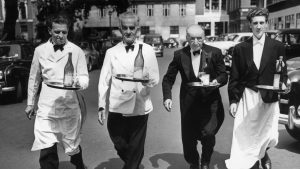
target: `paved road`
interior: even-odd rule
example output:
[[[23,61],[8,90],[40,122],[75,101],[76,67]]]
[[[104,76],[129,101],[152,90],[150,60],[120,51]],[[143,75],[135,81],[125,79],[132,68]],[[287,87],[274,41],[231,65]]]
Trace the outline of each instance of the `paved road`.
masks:
[[[142,169],[186,169],[189,167],[183,159],[180,132],[180,115],[178,102],[180,77],[179,74],[173,89],[174,101],[175,104],[171,112],[165,111],[162,104],[162,94],[161,83],[152,90],[152,98],[154,106],[154,110],[151,114],[149,119],[145,150],[145,156],[142,162]],[[0,169],[39,169],[38,162],[39,152],[31,152],[30,150],[33,140],[33,120],[30,121],[25,118],[24,111],[26,100],[21,103],[0,105],[0,153]],[[100,126],[97,121],[97,86],[99,75],[99,70],[95,70],[90,73],[90,88],[84,92],[88,108],[88,116],[83,131],[82,143],[84,159],[90,169],[121,169],[122,162],[118,157],[109,138],[106,126]],[[270,154],[273,162],[273,169],[300,169],[300,143],[296,141],[288,135],[283,126],[280,126],[279,132],[280,136],[279,143],[276,148],[270,150]],[[210,166],[214,169],[226,169],[224,162],[229,156],[231,143],[232,127],[233,120],[226,111],[225,121],[217,136],[217,142]],[[161,78],[166,71],[167,66],[172,58],[173,49],[166,49],[163,58],[158,58]],[[75,169],[69,162],[69,157],[64,154],[61,146],[59,145],[60,169]],[[226,86],[221,89],[225,110],[228,110],[228,97],[226,91]],[[199,145],[199,151],[202,146]]]

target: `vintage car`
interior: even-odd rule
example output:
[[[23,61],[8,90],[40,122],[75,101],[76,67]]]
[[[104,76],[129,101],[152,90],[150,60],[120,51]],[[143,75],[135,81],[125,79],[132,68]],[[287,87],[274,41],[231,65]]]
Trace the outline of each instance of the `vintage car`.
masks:
[[[164,57],[163,56],[163,49],[164,49],[162,36],[158,34],[148,34],[144,36],[144,43],[146,43],[152,46],[155,52],[156,56]]]
[[[96,47],[98,44],[98,42],[96,41],[82,41],[81,43],[80,41],[80,46],[84,52],[86,57],[87,67],[87,68],[89,72],[93,70],[94,68],[98,68],[100,67],[99,56],[100,58],[99,53],[96,49]]]
[[[0,101],[9,99],[11,101],[15,102],[19,102],[23,100],[27,93],[27,86],[30,69],[34,48],[32,44],[28,42],[20,41],[13,41],[11,42],[0,42]]]
[[[167,39],[168,40],[163,41],[164,47],[167,48],[178,48],[179,44],[179,42],[175,39],[177,38],[173,38],[171,37]]]
[[[289,134],[300,142],[300,105],[299,107],[300,99],[300,29],[283,29],[278,31],[277,36],[274,36],[274,38],[284,43],[286,51],[286,56],[287,60],[286,62],[288,73],[288,78],[290,83],[289,92],[284,94],[280,94],[280,116],[279,123],[284,124]]]

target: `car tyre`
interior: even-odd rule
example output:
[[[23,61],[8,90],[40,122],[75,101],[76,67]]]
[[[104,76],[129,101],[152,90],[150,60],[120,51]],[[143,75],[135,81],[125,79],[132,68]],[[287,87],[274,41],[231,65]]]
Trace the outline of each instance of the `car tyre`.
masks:
[[[300,128],[296,128],[296,127],[292,130],[291,131],[287,125],[285,125],[285,127],[287,131],[292,137],[300,142]]]
[[[17,81],[15,88],[15,90],[12,96],[12,98],[13,96],[12,101],[17,102],[21,102],[23,99],[23,90],[22,85],[20,81]]]

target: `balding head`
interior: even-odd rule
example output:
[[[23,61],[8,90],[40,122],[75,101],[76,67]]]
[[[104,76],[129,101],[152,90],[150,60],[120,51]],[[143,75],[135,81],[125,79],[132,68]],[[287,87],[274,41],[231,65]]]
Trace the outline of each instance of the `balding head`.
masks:
[[[205,38],[205,36],[204,31],[200,25],[191,25],[187,28],[186,32],[186,34],[187,32],[186,37],[192,50],[198,50],[202,48],[203,42]]]
[[[128,44],[133,44],[135,40],[137,35],[139,19],[136,15],[131,12],[126,12],[120,15],[120,30],[122,34],[124,43],[130,45]]]

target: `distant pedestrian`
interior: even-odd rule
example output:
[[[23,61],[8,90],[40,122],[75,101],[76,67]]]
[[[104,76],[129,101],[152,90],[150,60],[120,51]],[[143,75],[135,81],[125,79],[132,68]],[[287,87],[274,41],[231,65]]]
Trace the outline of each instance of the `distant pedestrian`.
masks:
[[[187,28],[187,39],[189,45],[179,50],[174,52],[174,57],[169,66],[162,83],[164,105],[167,111],[171,111],[172,103],[173,105],[171,90],[176,78],[178,71],[181,75],[180,103],[181,117],[181,127],[184,158],[190,165],[190,169],[199,169],[200,167],[199,163],[200,159],[197,149],[198,141],[201,141],[202,146],[201,165],[201,169],[208,169],[215,144],[215,136],[222,124],[224,119],[224,111],[219,88],[227,83],[227,74],[222,54],[220,49],[204,44],[205,37],[204,30],[198,25],[192,25]],[[200,82],[199,73],[204,73],[210,75],[210,79],[207,79],[214,85],[219,85],[219,87],[203,88],[192,87],[187,84],[190,82]]]
[[[51,38],[45,43],[38,46],[35,50],[32,62],[28,84],[28,94],[27,107],[25,111],[29,119],[35,115],[34,109],[37,98],[37,110],[34,128],[34,133],[35,139],[33,144],[32,151],[40,150],[40,156],[39,160],[41,169],[58,169],[59,165],[59,161],[57,151],[57,143],[61,140],[66,154],[71,157],[70,162],[76,166],[76,169],[86,169],[82,157],[82,150],[80,144],[81,139],[80,137],[83,117],[82,114],[84,104],[82,101],[82,96],[75,92],[76,91],[48,87],[46,84],[52,82],[63,84],[64,74],[64,68],[68,60],[69,54],[72,54],[72,61],[76,74],[75,81],[76,85],[83,89],[87,88],[89,80],[86,62],[84,53],[78,46],[67,40],[69,21],[66,15],[60,13],[50,17],[47,23]],[[41,91],[38,98],[39,87],[41,87]]]
[[[144,147],[146,135],[147,124],[149,113],[154,109],[151,101],[150,94],[151,88],[158,84],[159,80],[159,76],[158,63],[152,46],[136,40],[139,20],[138,17],[131,12],[126,12],[120,16],[120,30],[124,40],[111,48],[107,50],[102,68],[100,74],[98,90],[99,90],[99,122],[103,125],[105,118],[105,112],[108,111],[108,117],[107,126],[110,137],[120,158],[125,162],[123,169],[138,169],[144,155]],[[143,76],[149,78],[148,82],[143,82],[125,81],[117,79],[116,75],[121,74],[129,76],[127,77],[133,76],[135,59],[138,53],[140,46],[142,47],[142,53],[144,60]],[[108,103],[106,101],[109,94]]]
[[[281,56],[285,61],[285,52],[284,45],[280,42],[272,39],[265,34],[265,31],[268,27],[268,17],[269,13],[267,9],[261,8],[255,8],[249,12],[247,18],[253,33],[253,37],[235,46],[233,51],[231,72],[228,86],[228,90],[230,105],[230,112],[234,118],[234,123],[233,134],[230,158],[226,162],[227,169],[259,169],[259,160],[264,169],[272,169],[271,162],[267,152],[270,147],[274,147],[278,142],[278,125],[279,111],[278,93],[272,91],[258,90],[255,85],[273,85],[273,78],[276,71],[276,62]],[[287,78],[287,71],[286,66],[283,69],[284,82]]]

